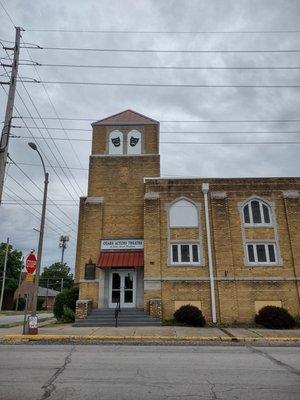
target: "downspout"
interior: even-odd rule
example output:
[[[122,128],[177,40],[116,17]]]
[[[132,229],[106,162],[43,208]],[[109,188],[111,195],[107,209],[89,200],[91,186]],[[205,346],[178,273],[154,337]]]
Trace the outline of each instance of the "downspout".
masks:
[[[209,273],[210,285],[211,305],[212,321],[213,323],[217,323],[216,312],[216,301],[215,292],[214,279],[213,264],[212,251],[211,236],[209,216],[208,201],[209,184],[207,183],[203,183],[202,186],[202,190],[204,197],[205,220],[206,230],[207,243],[208,253],[208,259]]]

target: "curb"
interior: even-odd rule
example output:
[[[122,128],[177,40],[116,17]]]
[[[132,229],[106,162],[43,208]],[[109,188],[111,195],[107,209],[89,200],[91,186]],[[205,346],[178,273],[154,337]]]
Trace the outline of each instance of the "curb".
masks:
[[[122,336],[115,336],[101,335],[97,336],[85,335],[20,335],[6,335],[0,336],[0,342],[25,341],[49,341],[53,342],[58,341],[116,341],[153,342],[151,341],[161,342],[169,342],[173,341],[178,342],[255,342],[300,342],[300,337],[241,337],[237,336],[232,337],[226,336],[185,336],[181,337],[167,336],[130,336],[126,335]]]

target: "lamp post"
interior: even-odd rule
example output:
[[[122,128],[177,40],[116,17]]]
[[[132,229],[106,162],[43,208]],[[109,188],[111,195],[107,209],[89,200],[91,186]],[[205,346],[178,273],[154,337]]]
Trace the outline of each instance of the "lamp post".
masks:
[[[33,150],[37,152],[40,158],[43,167],[45,180],[44,181],[44,188],[43,201],[41,219],[39,234],[38,252],[37,259],[36,272],[34,285],[34,289],[32,305],[32,309],[31,316],[36,318],[37,308],[38,291],[39,285],[39,276],[40,272],[42,255],[43,241],[45,221],[47,194],[49,179],[49,175],[46,171],[45,165],[42,157],[35,143],[29,142],[28,144]],[[36,334],[38,333],[38,328],[36,323],[36,328],[33,328],[31,333]],[[30,330],[30,325],[29,328]]]

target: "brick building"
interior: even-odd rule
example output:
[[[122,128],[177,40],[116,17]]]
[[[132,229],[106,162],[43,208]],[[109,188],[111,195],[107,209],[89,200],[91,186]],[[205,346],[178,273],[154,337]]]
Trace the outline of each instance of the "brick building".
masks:
[[[149,314],[165,319],[172,318],[174,311],[183,304],[196,304],[202,311],[209,322],[251,321],[258,309],[267,304],[279,305],[286,308],[294,315],[300,315],[300,179],[296,178],[166,179],[160,177],[159,134],[159,123],[135,112],[128,110],[92,124],[93,129],[92,152],[90,159],[88,189],[87,197],[80,198],[79,223],[76,265],[76,281],[79,285],[80,291],[77,314],[82,317],[90,303],[93,308],[115,308],[119,301],[122,308],[144,308]]]

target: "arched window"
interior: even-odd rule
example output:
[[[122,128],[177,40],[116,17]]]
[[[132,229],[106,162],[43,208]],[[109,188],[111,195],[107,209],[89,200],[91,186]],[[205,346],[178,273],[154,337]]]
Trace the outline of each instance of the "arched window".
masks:
[[[110,132],[109,137],[109,154],[116,155],[123,154],[123,133],[118,130],[113,130],[115,131]]]
[[[142,150],[141,141],[141,132],[140,132],[137,130],[132,130],[128,133],[127,138],[127,154],[141,154],[141,148]]]
[[[198,211],[195,205],[191,202],[185,199],[181,199],[172,204],[169,211],[169,220],[170,228],[180,227],[184,227],[191,228],[198,227],[199,223],[198,218]]]
[[[272,225],[272,214],[270,206],[265,203],[262,201],[257,199],[253,199],[244,205],[243,210],[243,216],[244,224],[247,225]]]

